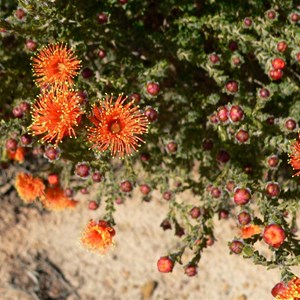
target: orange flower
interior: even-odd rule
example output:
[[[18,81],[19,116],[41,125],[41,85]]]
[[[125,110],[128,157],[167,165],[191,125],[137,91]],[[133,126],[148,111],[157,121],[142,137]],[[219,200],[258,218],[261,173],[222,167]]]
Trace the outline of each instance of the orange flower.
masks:
[[[44,195],[45,186],[40,178],[35,178],[31,175],[27,173],[18,173],[16,177],[16,179],[15,186],[19,196],[24,202],[28,203],[33,202],[36,198],[41,197]]]
[[[45,193],[45,195],[41,200],[45,208],[49,209],[50,210],[56,210],[56,211],[65,209],[66,208],[71,208],[75,207],[78,203],[78,202],[65,196],[64,191],[61,187],[57,186],[53,186],[55,187],[50,187],[46,188]]]
[[[258,225],[250,224],[252,225],[243,226],[241,229],[241,237],[244,239],[248,239],[255,235],[260,234],[262,230],[261,229]]]
[[[292,176],[299,176],[300,174],[300,140],[296,140],[298,141],[294,141],[291,145],[291,152],[289,155],[290,158],[288,162],[292,166],[294,170],[298,170],[298,172]]]
[[[82,112],[80,108],[79,97],[75,91],[64,89],[57,90],[52,88],[50,91],[40,95],[32,110],[32,115],[33,123],[29,126],[29,130],[31,130],[33,135],[45,134],[42,138],[42,142],[55,142],[56,145],[62,140],[64,136],[76,136],[73,126],[77,126],[81,119]]]
[[[62,84],[66,83],[73,84],[72,78],[77,75],[79,70],[81,66],[79,61],[72,50],[67,48],[65,44],[57,43],[59,44],[49,45],[40,50],[36,57],[32,57],[33,65],[33,71],[36,78],[36,82],[39,87],[43,86],[43,84]]]
[[[110,149],[112,156],[116,156],[123,157],[127,154],[128,155],[137,150],[140,142],[145,142],[137,135],[140,135],[147,132],[148,122],[147,118],[139,111],[138,107],[133,105],[134,101],[124,105],[125,98],[120,94],[115,103],[113,105],[113,97],[107,97],[105,101],[98,106],[94,105],[90,121],[96,126],[88,128],[88,141],[93,144],[92,147],[99,151],[103,151]]]
[[[109,246],[113,245],[113,241],[112,240],[115,234],[115,230],[111,227],[108,225],[106,221],[101,220],[98,222],[91,220],[88,224],[84,231],[82,235],[81,240],[82,245],[88,249],[89,250],[100,254],[104,254],[107,250]]]
[[[23,163],[25,158],[25,149],[22,147],[18,147],[15,152],[11,151],[7,151],[7,155],[9,159],[14,160],[20,163]]]
[[[300,298],[300,280],[298,277],[294,277],[293,279],[288,282],[288,285],[283,282],[281,282],[274,286],[271,293],[278,300],[299,300]]]

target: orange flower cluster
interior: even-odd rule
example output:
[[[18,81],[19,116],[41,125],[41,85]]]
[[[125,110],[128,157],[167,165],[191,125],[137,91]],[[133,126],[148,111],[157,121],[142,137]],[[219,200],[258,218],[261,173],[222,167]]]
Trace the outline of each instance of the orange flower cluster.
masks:
[[[32,123],[29,127],[30,132],[36,136],[42,135],[41,141],[54,144],[55,148],[66,136],[77,137],[74,128],[80,123],[83,114],[80,96],[69,87],[73,84],[73,78],[77,75],[80,68],[80,62],[76,57],[73,51],[69,49],[63,44],[55,44],[43,48],[33,59],[33,70],[36,83],[42,91],[32,108]],[[149,122],[146,116],[134,105],[134,101],[125,104],[126,98],[120,95],[115,102],[112,97],[108,97],[102,102],[95,104],[92,109],[92,113],[89,119],[93,125],[87,128],[87,141],[91,144],[91,148],[100,151],[110,150],[112,156],[125,157],[123,156],[133,154],[144,140],[139,136],[147,132]],[[103,254],[113,243],[114,229],[104,220],[98,222],[90,221],[84,231],[81,240],[82,244],[88,249]],[[23,187],[23,192],[18,193],[24,195],[29,194],[32,202],[39,196],[45,208],[52,210],[60,210],[77,206],[77,202],[65,196],[63,189],[57,183],[46,188],[38,178],[43,187],[43,195],[32,192],[28,193],[28,184],[18,181],[17,188]],[[31,186],[38,186],[37,182]]]
[[[65,196],[64,191],[60,186],[53,186],[55,187],[50,187],[46,188],[44,197],[41,200],[45,208],[49,210],[56,210],[56,211],[65,209],[66,208],[71,208],[75,207],[78,203],[78,201],[76,201]]]
[[[80,62],[76,57],[73,51],[69,49],[63,44],[56,44],[43,48],[33,59],[33,71],[36,78],[36,82],[41,88],[47,86],[37,100],[32,110],[32,124],[28,127],[33,135],[44,135],[41,139],[42,142],[54,143],[55,147],[66,136],[70,137],[75,136],[74,126],[78,126],[83,113],[80,106],[80,98],[76,92],[68,88],[73,82],[73,77],[77,74],[80,67]],[[129,155],[138,148],[143,141],[140,136],[147,131],[148,121],[145,115],[140,112],[138,106],[134,106],[134,101],[124,104],[126,98],[120,95],[113,104],[113,97],[107,97],[105,101],[95,105],[92,110],[92,114],[89,119],[93,123],[94,127],[87,128],[88,132],[87,141],[91,144],[91,148],[100,151],[110,150],[112,156],[124,157],[125,155]]]
[[[29,129],[33,135],[43,135],[42,142],[54,143],[56,147],[65,136],[76,136],[73,126],[78,126],[82,113],[80,105],[80,98],[76,92],[70,89],[70,85],[73,84],[72,78],[77,75],[80,68],[80,62],[76,57],[73,51],[69,49],[63,44],[56,44],[43,48],[33,59],[33,71],[36,78],[37,85],[41,87],[47,86],[37,100],[32,110],[32,123]]]
[[[25,173],[18,173],[16,177],[16,179],[15,186],[19,196],[24,202],[28,203],[32,202],[36,200],[36,198],[42,197],[44,194],[45,186],[42,181],[42,180],[38,178],[34,178],[32,175]]]
[[[281,282],[275,285],[271,292],[274,297],[278,300],[299,300],[300,298],[300,279],[297,277],[295,277],[286,284],[283,282]]]
[[[93,113],[90,119],[94,126],[87,129],[89,133],[87,139],[91,143],[93,148],[99,151],[104,151],[109,149],[113,157],[117,156],[122,157],[129,155],[139,147],[139,142],[145,142],[138,136],[147,132],[148,121],[145,115],[140,112],[137,106],[133,106],[134,101],[124,104],[126,99],[120,94],[115,103],[113,103],[113,97],[107,97],[103,103],[99,102],[99,106],[94,105],[92,113]]]
[[[78,202],[74,200],[70,199],[64,195],[64,191],[61,187],[57,185],[52,187],[48,187],[46,188],[43,182],[40,178],[36,178],[31,175],[27,173],[17,173],[16,179],[15,186],[19,196],[25,203],[30,203],[34,201],[39,197],[44,207],[50,210],[61,210],[67,208],[72,208],[76,206]]]
[[[261,229],[258,225],[252,224],[251,225],[243,226],[241,229],[241,237],[244,239],[248,239],[254,236],[255,235],[259,234],[263,231]]]
[[[290,159],[289,160],[289,164],[294,168],[292,169],[299,171],[293,176],[299,176],[300,174],[300,140],[296,140],[298,141],[294,141],[291,145],[291,152],[289,155]]]
[[[44,135],[41,140],[44,142],[55,142],[55,146],[66,136],[76,136],[73,126],[78,126],[82,113],[79,102],[79,98],[76,92],[65,89],[51,89],[50,91],[40,95],[33,108],[32,115],[33,123],[28,127],[34,135]]]
[[[109,226],[107,222],[102,220],[98,221],[98,222],[91,220],[87,225],[82,235],[81,240],[82,245],[88,249],[89,250],[95,252],[99,254],[104,254],[111,245],[113,245],[113,240],[112,240],[115,234],[115,230],[110,226]]]
[[[72,78],[76,76],[81,66],[81,62],[77,58],[72,50],[68,49],[66,45],[59,43],[58,44],[50,45],[40,50],[36,57],[32,57],[33,65],[33,71],[36,78],[36,84],[40,87],[46,84],[55,85],[73,84]]]

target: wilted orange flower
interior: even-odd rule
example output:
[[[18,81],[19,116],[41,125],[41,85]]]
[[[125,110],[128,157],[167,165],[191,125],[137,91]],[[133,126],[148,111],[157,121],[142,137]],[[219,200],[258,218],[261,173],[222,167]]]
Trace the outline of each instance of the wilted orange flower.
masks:
[[[288,162],[292,166],[294,170],[298,170],[298,172],[292,176],[299,176],[300,174],[300,140],[296,140],[298,141],[294,141],[291,145],[291,152],[289,155],[290,158]]]
[[[15,186],[19,196],[23,201],[27,203],[32,202],[37,198],[43,196],[45,188],[45,186],[41,179],[37,178],[35,178],[31,175],[27,173],[18,173],[16,177],[16,179]]]
[[[278,300],[299,300],[300,298],[300,280],[298,277],[294,277],[293,279],[288,282],[288,284],[286,284],[283,282],[281,282],[275,286],[272,290],[272,295]]]
[[[82,245],[88,249],[89,250],[100,254],[104,254],[107,250],[109,246],[113,245],[113,241],[112,240],[115,234],[115,230],[111,227],[108,225],[106,221],[101,220],[98,222],[91,220],[86,227],[82,235],[81,240]]]
[[[65,196],[64,190],[59,186],[53,186],[55,187],[50,187],[46,188],[44,198],[43,196],[41,200],[45,208],[46,208],[50,210],[56,210],[56,211],[65,209],[66,208],[71,208],[75,207],[78,203],[78,201],[76,201]]]
[[[20,163],[23,163],[25,158],[25,149],[22,147],[18,147],[15,152],[11,151],[7,151],[7,155],[9,159],[14,160]]]
[[[29,127],[29,129],[33,135],[38,135],[45,134],[42,138],[42,142],[55,142],[56,145],[62,140],[64,136],[76,136],[73,126],[77,126],[81,119],[82,112],[80,108],[79,97],[75,91],[64,89],[51,89],[51,90],[40,95],[32,109],[32,118],[33,122]]]
[[[112,156],[124,157],[126,154],[128,155],[137,150],[140,142],[145,142],[137,135],[140,135],[147,132],[148,122],[146,116],[142,114],[137,106],[134,106],[134,101],[124,105],[125,98],[120,94],[115,103],[113,105],[113,97],[107,97],[105,101],[98,106],[94,105],[90,119],[95,127],[89,127],[88,130],[89,133],[87,139],[91,143],[93,148],[99,151],[103,151],[110,149]]]
[[[257,225],[253,224],[245,226],[244,225],[241,229],[241,236],[243,239],[247,239],[252,237],[253,236],[261,233],[262,232],[261,228]]]
[[[81,66],[79,61],[72,50],[67,48],[65,44],[58,43],[58,44],[49,45],[40,50],[36,56],[32,58],[33,64],[33,71],[36,78],[36,82],[38,86],[43,86],[43,84],[62,84],[66,83],[73,84],[72,78],[77,75],[79,70]]]

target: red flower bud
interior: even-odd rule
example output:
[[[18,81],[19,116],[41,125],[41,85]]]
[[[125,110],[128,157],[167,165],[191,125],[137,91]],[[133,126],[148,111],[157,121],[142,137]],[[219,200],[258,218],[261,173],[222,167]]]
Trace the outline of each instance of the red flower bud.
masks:
[[[296,23],[300,20],[300,15],[297,13],[292,13],[290,16],[290,18],[291,22]]]
[[[196,275],[197,273],[197,266],[195,265],[189,265],[185,267],[184,272],[187,276],[192,277]]]
[[[32,137],[29,135],[25,133],[26,134],[23,134],[20,138],[21,143],[23,146],[27,146],[31,144],[32,142]]]
[[[81,72],[81,74],[84,79],[88,79],[94,76],[94,72],[89,68],[88,67],[84,68]]]
[[[274,80],[275,81],[280,80],[282,78],[283,74],[282,70],[280,69],[271,69],[269,72],[269,74],[270,78]]]
[[[269,157],[267,161],[268,162],[268,166],[271,168],[276,168],[279,162],[279,159],[277,155],[273,155]]]
[[[57,148],[51,147],[53,146],[49,146],[45,149],[44,156],[44,157],[48,159],[49,161],[53,161],[58,159],[60,155],[60,150]]]
[[[140,190],[142,194],[147,195],[151,192],[151,190],[150,186],[146,184],[142,184],[141,186],[140,184]]]
[[[232,192],[233,191],[235,186],[235,182],[233,181],[228,181],[226,185],[226,187],[227,191]]]
[[[230,159],[231,158],[228,152],[224,150],[220,150],[217,154],[216,158],[217,160],[218,161],[222,163],[227,163]]]
[[[85,194],[89,194],[89,192],[88,188],[84,187],[86,188],[82,188],[80,191],[81,193],[85,195]]]
[[[88,209],[91,210],[97,210],[99,206],[99,204],[95,201],[89,201],[88,205]]]
[[[159,272],[165,273],[172,272],[174,265],[174,263],[169,257],[165,256],[166,257],[161,257],[157,262],[157,267]]]
[[[213,64],[214,64],[218,63],[220,59],[218,55],[216,54],[211,54],[209,57],[210,62]]]
[[[272,65],[274,69],[284,69],[286,65],[285,61],[283,59],[279,58],[276,58],[272,60]]]
[[[168,143],[166,147],[166,148],[169,153],[173,153],[177,152],[177,149],[178,147],[176,142],[172,141],[173,142]]]
[[[213,187],[211,190],[211,196],[214,198],[220,198],[220,197],[222,193],[220,189],[216,187]]]
[[[150,95],[155,96],[157,96],[160,90],[159,84],[154,82],[150,82],[148,83],[147,84],[147,91]]]
[[[297,125],[296,121],[290,118],[291,119],[286,120],[285,125],[285,126],[287,129],[292,131],[293,130],[297,127]]]
[[[275,248],[279,248],[282,244],[283,243],[286,236],[285,237],[285,233],[281,226],[276,224],[271,224],[267,226],[266,226],[263,233],[263,240],[269,245]]]
[[[157,120],[158,116],[158,112],[153,108],[152,107],[148,107],[145,111],[144,113],[147,118],[149,122],[153,122]]]
[[[89,176],[90,172],[90,166],[87,164],[83,162],[82,163],[78,163],[75,168],[75,174],[80,177],[83,178],[85,178]]]
[[[132,101],[134,101],[135,104],[138,104],[139,103],[141,99],[141,95],[137,93],[134,93],[130,95],[129,99]]]
[[[99,13],[97,16],[97,19],[99,24],[103,24],[107,23],[108,19],[108,17],[106,13],[102,12],[103,13]]]
[[[11,138],[7,140],[6,143],[6,149],[9,151],[14,152],[16,151],[18,146],[18,142],[14,139],[11,139]]]
[[[286,42],[284,41],[280,41],[277,45],[277,50],[282,53],[283,53],[287,50],[288,46]]]
[[[246,27],[250,27],[252,24],[252,20],[250,18],[246,17],[244,20],[244,24]]]
[[[27,50],[31,51],[35,51],[37,48],[37,43],[35,41],[31,40],[27,40],[25,45],[26,45]]]
[[[248,131],[241,129],[236,133],[235,137],[238,142],[243,143],[247,142],[249,139],[249,135]]]
[[[259,91],[259,94],[261,98],[266,99],[270,97],[270,92],[269,90],[265,88],[261,88]]]
[[[92,178],[93,182],[101,182],[103,180],[103,176],[99,171],[95,171],[92,175]]]
[[[243,225],[248,225],[251,221],[251,217],[249,213],[245,211],[244,211],[240,213],[239,212],[238,219],[239,224],[245,226]]]
[[[27,15],[25,11],[23,9],[19,8],[18,8],[15,13],[15,15],[19,20],[23,20],[26,16]]]
[[[240,241],[234,240],[236,241],[232,241],[229,245],[229,248],[232,253],[239,254],[241,253],[244,247],[244,244]]]
[[[190,211],[189,213],[190,215],[193,219],[197,219],[201,214],[200,208],[198,207],[193,207]]]
[[[219,220],[222,219],[228,219],[229,217],[229,212],[227,210],[221,209],[223,210],[220,210],[218,214]]]
[[[238,92],[239,87],[238,83],[235,80],[231,80],[227,82],[225,86],[227,91],[230,93],[234,93]]]
[[[251,199],[251,194],[249,189],[245,188],[237,188],[234,193],[234,202],[238,205],[244,205],[248,203]]]
[[[12,113],[15,118],[22,118],[23,116],[23,111],[20,106],[16,106],[15,108],[14,106]]]
[[[123,181],[120,185],[120,187],[122,192],[126,192],[127,193],[132,191],[133,187],[131,182],[127,180]]]
[[[98,57],[101,59],[105,58],[106,56],[107,55],[105,50],[104,49],[100,49],[98,52]]]
[[[271,182],[267,184],[266,189],[266,193],[269,197],[274,198],[278,197],[280,193],[280,188],[278,183]]]
[[[172,193],[169,191],[167,191],[163,193],[163,199],[167,200],[167,201],[171,200],[172,196]]]
[[[228,107],[226,106],[222,106],[218,108],[217,116],[218,116],[219,121],[223,123],[227,122],[229,118],[228,117]]]
[[[277,15],[275,11],[271,10],[267,12],[267,18],[271,20],[274,20],[275,19]]]
[[[242,120],[244,116],[244,113],[242,109],[239,105],[232,105],[230,109],[229,116],[232,122],[238,122]]]

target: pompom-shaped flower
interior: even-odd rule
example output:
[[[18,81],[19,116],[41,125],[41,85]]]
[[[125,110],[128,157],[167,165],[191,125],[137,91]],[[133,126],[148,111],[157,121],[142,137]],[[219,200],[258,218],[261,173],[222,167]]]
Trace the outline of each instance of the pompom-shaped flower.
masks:
[[[65,209],[66,208],[72,208],[76,206],[78,202],[65,196],[64,190],[59,186],[52,186],[54,187],[50,187],[46,188],[44,197],[41,200],[45,208],[49,210],[56,210],[56,211]]]
[[[88,135],[87,139],[91,143],[93,148],[99,151],[103,151],[110,149],[112,156],[125,157],[123,156],[128,155],[137,150],[140,142],[145,142],[138,136],[147,132],[148,121],[145,115],[140,112],[138,107],[134,105],[134,101],[124,105],[126,99],[120,94],[115,103],[113,103],[113,97],[108,98],[98,106],[94,105],[90,119],[94,126],[88,128]]]
[[[300,174],[300,140],[296,140],[298,141],[294,141],[291,145],[291,153],[288,155],[290,156],[289,163],[293,168],[294,170],[298,170],[298,172],[293,176],[299,176]]]
[[[82,235],[81,240],[82,245],[88,249],[89,250],[100,254],[104,254],[111,245],[113,245],[113,240],[112,240],[115,234],[115,230],[111,227],[110,227],[106,221],[101,220],[97,222],[92,220],[91,220],[86,227]]]
[[[286,285],[283,281],[275,285],[271,292],[274,297],[278,300],[293,300],[300,299],[300,279],[297,277],[292,278]]]
[[[241,229],[241,237],[244,239],[248,239],[254,236],[255,235],[259,234],[263,231],[261,229],[258,225],[252,224],[251,225],[243,226]]]
[[[58,43],[58,44],[49,45],[40,50],[35,57],[32,58],[33,64],[33,71],[36,78],[36,82],[39,87],[43,86],[44,84],[48,84],[52,85],[68,83],[71,84],[73,83],[72,78],[77,75],[79,70],[81,66],[79,61],[72,50],[67,48],[65,44]]]
[[[35,198],[41,197],[43,196],[45,188],[45,186],[41,179],[37,178],[34,178],[31,174],[25,173],[18,173],[16,177],[16,179],[15,186],[19,196],[24,202],[28,203],[32,202],[37,199]]]
[[[80,108],[79,97],[76,92],[65,88],[58,89],[53,89],[40,95],[33,107],[32,112],[32,118],[33,122],[29,127],[29,129],[33,135],[44,135],[41,140],[44,142],[55,143],[56,145],[62,140],[64,136],[76,136],[73,126],[77,126],[83,113]]]

